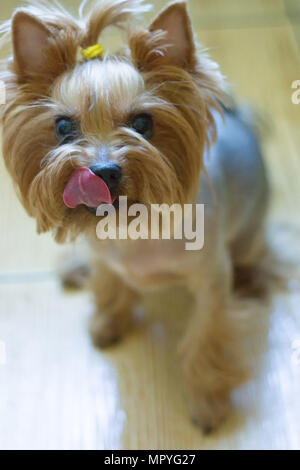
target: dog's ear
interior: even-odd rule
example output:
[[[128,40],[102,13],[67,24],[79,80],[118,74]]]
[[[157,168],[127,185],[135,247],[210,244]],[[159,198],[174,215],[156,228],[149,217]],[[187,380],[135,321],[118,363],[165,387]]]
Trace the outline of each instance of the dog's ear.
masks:
[[[181,1],[176,1],[168,5],[157,17],[150,26],[150,32],[154,32],[160,30],[164,31],[166,35],[165,39],[168,46],[164,52],[164,58],[171,63],[183,67],[193,65],[195,58],[195,45],[194,36],[189,15],[187,9],[186,3]]]
[[[12,34],[14,61],[14,68],[20,79],[25,81],[37,78],[42,81],[51,83],[53,79],[65,71],[67,67],[75,63],[77,50],[77,45],[73,38],[74,30],[67,26],[64,31],[58,25],[48,24],[29,12],[22,10],[17,10],[12,19]]]
[[[51,40],[52,34],[44,24],[35,17],[28,14],[22,11],[18,11],[14,16],[12,22],[13,50],[14,48],[14,59],[17,69],[20,73],[25,75],[42,74],[48,71],[48,68],[46,52],[49,45],[49,40]]]

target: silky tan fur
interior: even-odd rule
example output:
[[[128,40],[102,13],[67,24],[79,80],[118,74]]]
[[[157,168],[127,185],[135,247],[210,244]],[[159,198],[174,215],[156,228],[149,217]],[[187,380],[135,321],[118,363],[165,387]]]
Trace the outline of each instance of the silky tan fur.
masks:
[[[221,111],[220,103],[224,96],[224,82],[218,67],[196,44],[185,2],[170,3],[148,28],[141,28],[136,18],[147,9],[141,0],[97,0],[76,19],[56,3],[30,1],[14,13],[12,20],[2,24],[3,42],[12,40],[13,54],[3,65],[0,78],[6,82],[7,102],[1,112],[3,131],[3,153],[6,165],[25,209],[37,222],[38,232],[52,231],[60,242],[73,239],[83,233],[90,242],[93,261],[91,284],[96,304],[96,312],[91,322],[91,334],[96,345],[105,346],[118,339],[130,325],[132,309],[143,291],[173,282],[185,283],[195,297],[195,314],[188,326],[180,347],[183,375],[192,419],[206,431],[214,430],[228,413],[231,391],[248,377],[243,355],[243,337],[239,323],[229,312],[228,301],[232,286],[232,258],[227,247],[231,239],[219,224],[221,218],[219,209],[214,211],[213,196],[209,197],[209,216],[206,222],[206,247],[200,252],[186,252],[181,241],[152,242],[148,240],[103,242],[96,239],[97,218],[81,206],[71,210],[63,204],[63,191],[75,168],[91,166],[105,155],[122,167],[123,176],[119,193],[128,197],[129,204],[139,202],[149,207],[154,203],[195,203],[199,194],[200,173],[205,187],[207,183],[203,169],[203,154],[215,137],[217,113]],[[126,45],[119,53],[85,61],[80,58],[80,50],[101,42],[101,33],[109,26],[122,27]],[[56,116],[69,116],[78,121],[80,136],[70,143],[59,145],[54,132]],[[144,112],[152,113],[155,127],[153,138],[147,141],[127,124],[133,116]],[[258,235],[250,233],[246,252],[250,253],[249,245],[253,237],[253,252],[246,263],[254,264],[260,252],[264,209],[258,219]],[[234,247],[237,253],[240,240],[236,233]]]

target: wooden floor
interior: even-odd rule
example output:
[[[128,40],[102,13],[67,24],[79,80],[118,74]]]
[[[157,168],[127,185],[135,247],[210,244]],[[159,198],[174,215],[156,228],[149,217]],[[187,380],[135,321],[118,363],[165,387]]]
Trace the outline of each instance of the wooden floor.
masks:
[[[300,286],[291,274],[288,293],[275,292],[269,306],[235,300],[235,308],[250,309],[262,319],[255,339],[266,348],[262,363],[254,379],[234,395],[234,412],[221,429],[212,437],[205,437],[189,422],[178,373],[175,344],[182,327],[181,313],[189,308],[188,300],[177,292],[147,300],[147,314],[123,343],[104,353],[92,349],[87,331],[87,321],[92,308],[88,292],[69,294],[61,289],[56,273],[56,265],[66,253],[66,248],[56,246],[50,236],[36,236],[34,222],[26,217],[14,194],[1,160],[0,168],[1,205],[0,212],[0,449],[294,449],[300,449]],[[272,122],[271,134],[265,144],[266,158],[274,188],[272,209],[270,217],[270,234],[280,253],[300,261],[299,239],[300,167],[300,105],[291,104],[291,83],[300,77],[300,5],[298,1],[268,0],[190,0],[190,8],[199,39],[210,48],[213,56],[221,65],[240,98],[250,100],[267,111]],[[1,3],[0,18],[6,18],[18,2],[8,0]],[[270,334],[265,333],[265,324],[270,321]],[[165,1],[155,1],[156,7],[163,5]]]

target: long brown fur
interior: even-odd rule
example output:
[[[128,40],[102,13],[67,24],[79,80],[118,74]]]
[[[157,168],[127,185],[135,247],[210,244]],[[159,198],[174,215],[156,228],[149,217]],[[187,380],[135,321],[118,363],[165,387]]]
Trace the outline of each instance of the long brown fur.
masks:
[[[0,77],[6,84],[8,102],[1,110],[4,159],[19,196],[28,214],[36,219],[38,232],[53,231],[58,242],[76,238],[82,232],[91,240],[94,262],[92,282],[97,311],[91,325],[94,342],[103,347],[121,336],[130,323],[131,312],[140,292],[151,285],[161,285],[169,273],[149,273],[146,277],[138,273],[133,250],[139,250],[139,245],[128,242],[110,247],[95,240],[97,218],[81,206],[71,210],[64,205],[62,193],[75,167],[88,167],[95,162],[100,148],[104,145],[112,160],[121,165],[124,176],[119,193],[128,196],[129,204],[137,201],[148,206],[153,203],[195,203],[203,161],[203,151],[215,135],[213,111],[219,110],[224,88],[223,78],[217,65],[197,46],[184,2],[174,2],[147,28],[138,27],[136,17],[147,9],[141,0],[100,0],[93,2],[77,19],[57,4],[44,1],[28,1],[25,6],[15,11],[12,20],[2,24],[3,44],[13,43],[13,54],[2,65]],[[240,325],[226,308],[232,281],[232,270],[225,254],[216,246],[209,255],[204,273],[196,275],[191,263],[182,268],[179,277],[185,281],[195,296],[197,312],[184,337],[181,347],[184,378],[193,419],[207,431],[217,426],[227,412],[231,390],[247,378],[240,352]],[[106,54],[102,59],[83,61],[79,58],[80,50],[101,41],[101,35],[108,26],[117,26],[123,30],[125,47],[115,55]],[[60,146],[54,134],[55,119],[60,115],[72,117],[80,123],[81,135],[73,142]],[[155,123],[155,135],[148,142],[127,125],[133,115],[146,111],[152,113]],[[172,34],[168,35],[164,29],[171,17],[182,22],[182,41],[172,48]],[[23,38],[25,29],[34,30],[36,51],[32,52]],[[158,255],[158,264],[164,258]]]

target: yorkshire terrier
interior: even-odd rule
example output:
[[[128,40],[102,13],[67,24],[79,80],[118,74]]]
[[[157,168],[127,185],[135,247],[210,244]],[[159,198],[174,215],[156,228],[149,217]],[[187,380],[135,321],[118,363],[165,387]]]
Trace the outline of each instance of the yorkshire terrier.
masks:
[[[91,283],[97,309],[90,325],[94,344],[104,347],[120,338],[130,326],[134,306],[144,291],[174,283],[185,284],[195,298],[195,311],[188,323],[180,345],[182,372],[192,419],[207,432],[216,428],[228,413],[231,391],[248,379],[248,371],[244,364],[241,329],[245,327],[232,314],[229,305],[235,268],[254,267],[262,255],[268,192],[267,179],[254,122],[246,118],[240,108],[226,105],[224,79],[216,63],[197,45],[185,1],[169,3],[148,28],[141,27],[137,18],[148,9],[141,0],[100,0],[93,2],[89,9],[82,5],[79,18],[75,18],[56,2],[32,0],[15,11],[11,20],[2,24],[3,41],[12,41],[13,55],[4,62],[0,78],[6,83],[6,102],[1,111],[4,159],[21,201],[29,215],[36,219],[38,232],[53,231],[59,242],[85,235],[93,251]],[[95,213],[101,204],[113,205],[117,212],[119,196],[126,196],[129,206],[139,202],[149,207],[153,204],[205,204],[204,247],[197,251],[185,250],[184,240],[98,240],[95,228],[99,220]],[[124,48],[114,55],[105,52],[99,42],[101,34],[109,26],[119,26],[125,35]]]

